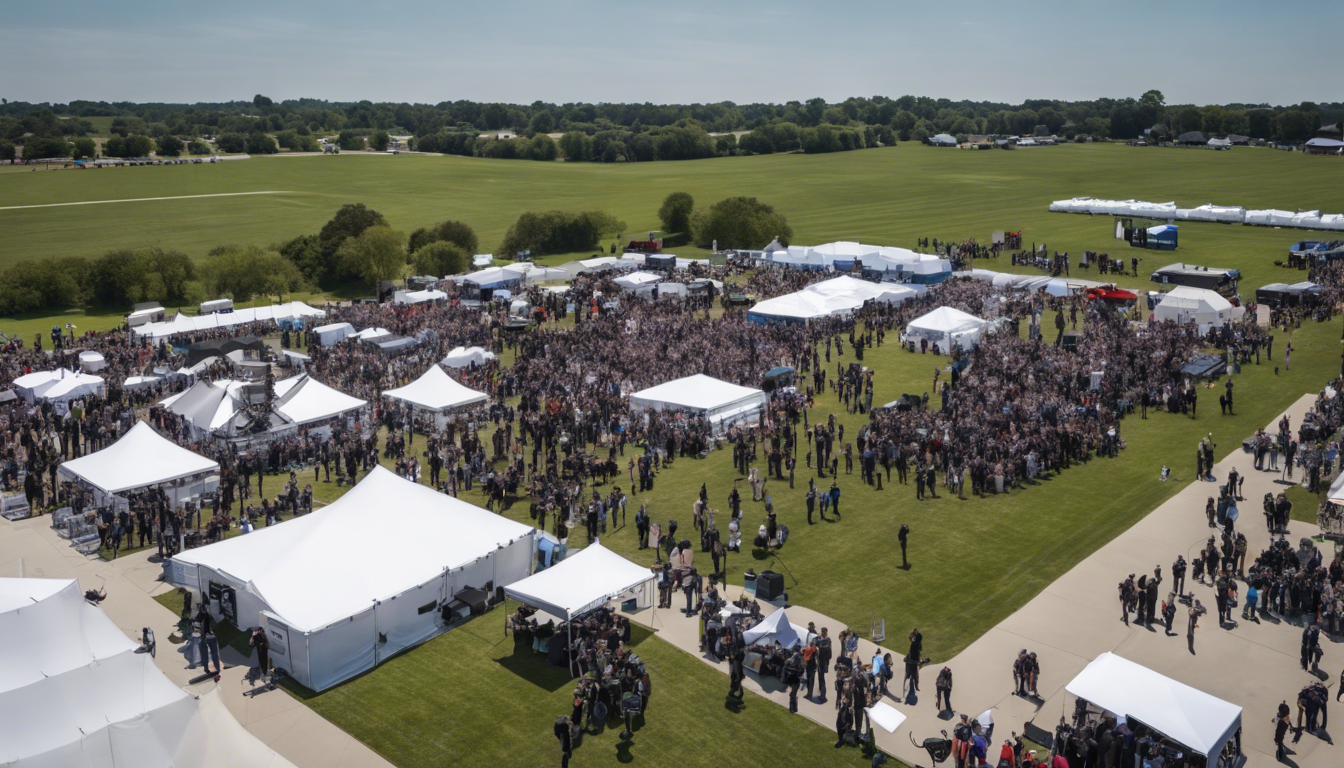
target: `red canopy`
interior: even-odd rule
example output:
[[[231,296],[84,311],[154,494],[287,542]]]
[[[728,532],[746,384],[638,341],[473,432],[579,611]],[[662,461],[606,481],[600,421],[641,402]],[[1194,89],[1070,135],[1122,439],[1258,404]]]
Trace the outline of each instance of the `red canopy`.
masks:
[[[1126,290],[1112,287],[1110,288],[1096,288],[1089,290],[1089,296],[1092,298],[1115,301],[1132,301],[1137,300],[1138,296],[1133,292]]]

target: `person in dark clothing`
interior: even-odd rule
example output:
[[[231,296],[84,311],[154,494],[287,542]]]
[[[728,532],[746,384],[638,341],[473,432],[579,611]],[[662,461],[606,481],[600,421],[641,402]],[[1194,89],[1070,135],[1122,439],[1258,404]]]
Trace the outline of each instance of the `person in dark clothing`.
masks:
[[[792,714],[797,712],[797,705],[798,691],[802,680],[803,668],[803,659],[801,651],[795,651],[785,664],[783,676],[785,683],[788,687],[789,703],[789,710]]]
[[[953,685],[953,677],[952,672],[949,667],[944,667],[940,672],[936,680],[936,703],[939,708],[939,712],[952,712],[953,710],[950,700],[950,696]]]
[[[256,650],[258,661],[258,678],[264,680],[269,671],[269,642],[263,629],[259,627],[254,629],[249,641],[249,645]]]
[[[1286,757],[1286,748],[1284,742],[1285,737],[1289,728],[1289,720],[1287,714],[1282,714],[1277,719],[1275,726],[1274,742],[1276,746],[1276,759],[1280,761],[1284,761]]]
[[[827,688],[825,679],[832,657],[832,641],[828,634],[828,628],[823,627],[817,640],[818,651],[817,655],[820,690],[820,704],[827,701],[826,694]],[[1340,676],[1344,679],[1344,673]]]
[[[902,524],[898,533],[898,540],[900,545],[902,557],[902,568],[909,568],[907,556],[908,535],[910,530],[908,524]]]

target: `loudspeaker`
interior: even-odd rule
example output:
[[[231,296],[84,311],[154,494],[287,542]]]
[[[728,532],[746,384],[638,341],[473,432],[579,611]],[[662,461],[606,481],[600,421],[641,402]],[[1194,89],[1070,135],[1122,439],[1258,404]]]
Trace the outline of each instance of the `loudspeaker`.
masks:
[[[784,580],[782,574],[767,570],[759,574],[756,581],[756,597],[760,600],[772,601],[784,595]]]
[[[1062,340],[1062,349],[1069,351],[1073,351],[1077,348],[1079,340],[1081,337],[1081,332],[1075,331],[1065,331]]]

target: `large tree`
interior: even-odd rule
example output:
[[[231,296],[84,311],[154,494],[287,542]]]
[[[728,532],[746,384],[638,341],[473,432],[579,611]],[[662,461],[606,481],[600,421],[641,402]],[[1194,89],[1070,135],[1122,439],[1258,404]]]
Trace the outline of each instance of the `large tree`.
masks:
[[[298,268],[278,252],[253,246],[225,246],[211,251],[203,265],[205,287],[212,297],[228,296],[241,303],[257,297],[274,297],[282,302],[286,295],[304,287],[304,280]]]
[[[170,134],[159,138],[156,142],[157,146],[157,154],[161,156],[176,157],[181,155],[184,148],[184,143],[175,136]]]
[[[441,277],[459,274],[466,272],[471,262],[470,254],[459,246],[447,241],[435,241],[420,248],[412,255],[412,264],[417,274]]]
[[[716,242],[719,249],[761,249],[776,239],[786,245],[793,233],[784,216],[770,206],[753,197],[732,197],[717,202],[706,211],[694,213],[691,226],[695,244],[707,248]]]
[[[357,277],[376,288],[380,281],[397,279],[403,275],[406,263],[405,240],[401,234],[384,225],[370,227],[356,237],[346,239],[336,254],[346,276]]]
[[[662,225],[664,233],[675,234],[688,233],[694,205],[693,197],[687,192],[672,192],[665,198],[658,212],[658,217]]]

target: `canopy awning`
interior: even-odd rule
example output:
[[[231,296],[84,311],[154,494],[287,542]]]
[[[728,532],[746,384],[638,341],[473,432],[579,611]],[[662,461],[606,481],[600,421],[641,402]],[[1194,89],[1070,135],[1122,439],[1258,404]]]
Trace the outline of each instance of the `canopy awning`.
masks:
[[[1064,687],[1068,692],[1110,712],[1141,723],[1184,745],[1198,754],[1215,757],[1221,754],[1223,747],[1240,727],[1242,708],[1191,687],[1112,653],[1107,652],[1100,655]]]
[[[407,403],[413,406],[437,412],[443,412],[489,401],[489,395],[470,389],[453,379],[437,365],[432,365],[425,373],[411,384],[382,393],[385,398]]]
[[[649,568],[637,564],[605,548],[598,542],[568,556],[558,564],[505,587],[506,596],[539,609],[557,618],[568,619],[598,608],[610,600],[630,592],[645,584],[652,584],[655,578]]]
[[[160,435],[145,421],[136,424],[117,442],[102,450],[61,464],[58,472],[63,479],[78,479],[111,494],[153,486],[218,471],[218,463],[179,446]]]

